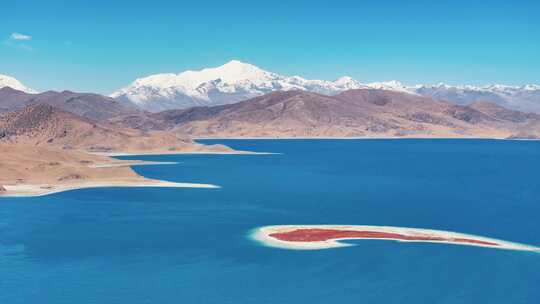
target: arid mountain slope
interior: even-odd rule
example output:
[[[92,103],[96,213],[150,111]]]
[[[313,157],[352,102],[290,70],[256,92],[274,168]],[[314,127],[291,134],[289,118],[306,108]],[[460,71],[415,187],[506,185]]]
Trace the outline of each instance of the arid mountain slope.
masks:
[[[96,152],[154,153],[180,151],[219,150],[229,150],[222,146],[210,147],[197,144],[188,139],[182,138],[167,131],[144,131],[120,127],[110,124],[97,122],[59,109],[49,105],[38,104],[29,106],[19,111],[4,113],[0,118],[0,144],[20,144],[38,146],[48,146]]]
[[[335,96],[328,96],[301,91],[275,92],[235,104],[211,107],[199,107],[183,110],[171,110],[151,115],[162,125],[167,125],[178,133],[198,137],[470,137],[503,138],[527,133],[527,137],[540,135],[539,120],[536,116],[514,111],[504,112],[502,107],[498,113],[488,111],[486,107],[477,109],[475,107],[461,106],[416,95],[384,90],[360,89],[347,91]],[[521,121],[515,121],[515,117],[522,115]]]
[[[50,91],[38,94],[30,94],[7,87],[0,89],[0,113],[20,110],[29,105],[44,104],[50,105],[81,116],[98,121],[102,121],[116,116],[132,114],[137,112],[133,105],[129,104],[124,104],[112,98],[92,93],[77,93],[69,91],[58,92]]]
[[[123,167],[114,167],[108,168],[104,165],[114,162],[116,160],[103,156],[95,155],[74,151],[66,151],[51,147],[40,147],[14,144],[12,145],[0,145],[0,185],[6,185],[20,183],[44,184],[71,180],[71,181],[88,179],[114,177],[135,179],[140,177],[127,166]],[[104,166],[101,170],[92,167],[99,164]]]
[[[496,104],[490,102],[484,101],[478,101],[469,105],[469,107],[479,111],[488,115],[495,119],[505,121],[518,123],[535,122],[540,121],[540,114],[532,113],[527,113],[508,109]]]

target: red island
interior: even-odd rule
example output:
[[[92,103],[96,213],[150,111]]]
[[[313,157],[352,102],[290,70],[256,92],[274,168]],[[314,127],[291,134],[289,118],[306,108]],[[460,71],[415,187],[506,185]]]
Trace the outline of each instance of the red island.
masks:
[[[295,242],[316,242],[340,239],[386,239],[404,241],[424,241],[441,242],[466,243],[493,246],[500,246],[497,243],[479,240],[463,238],[447,238],[438,236],[420,235],[407,235],[395,233],[375,231],[365,231],[345,230],[331,229],[309,228],[299,229],[289,231],[269,234],[269,236],[282,241]]]
[[[276,225],[272,226],[265,226],[254,229],[250,235],[251,238],[267,246],[285,249],[298,250],[315,250],[355,246],[357,244],[347,243],[342,240],[364,239],[385,240],[408,242],[419,242],[440,243],[484,247],[511,250],[531,251],[540,253],[539,247],[480,236],[455,232],[429,229],[404,227],[358,225]]]

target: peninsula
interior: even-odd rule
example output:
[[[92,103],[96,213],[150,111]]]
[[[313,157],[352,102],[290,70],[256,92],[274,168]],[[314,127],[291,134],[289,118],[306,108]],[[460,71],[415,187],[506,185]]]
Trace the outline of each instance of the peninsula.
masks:
[[[133,171],[129,166],[143,164],[147,165],[154,164],[150,162],[124,161],[108,157],[108,155],[127,154],[213,153],[234,153],[238,152],[222,145],[204,145],[196,143],[188,138],[178,136],[167,131],[144,131],[118,126],[63,110],[55,106],[40,103],[28,105],[19,110],[3,113],[0,117],[0,197],[44,195],[68,190],[95,187],[179,187],[218,188],[214,185],[190,183],[178,183],[144,178]],[[67,103],[73,107],[77,100]],[[84,104],[89,103],[83,99]]]

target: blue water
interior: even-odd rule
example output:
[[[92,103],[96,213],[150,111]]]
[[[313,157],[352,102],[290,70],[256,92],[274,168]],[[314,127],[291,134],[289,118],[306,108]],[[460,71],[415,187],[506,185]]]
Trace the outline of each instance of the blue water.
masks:
[[[473,140],[232,140],[220,141],[239,149],[284,153],[279,155],[163,156],[131,157],[139,159],[181,162],[177,165],[143,166],[134,169],[145,176],[175,181],[221,184],[222,189],[91,189],[72,191],[39,198],[0,199],[0,304],[32,303],[260,303],[505,303],[540,303],[540,254],[441,244],[356,241],[354,247],[316,251],[293,251],[260,246],[247,237],[249,230],[262,225],[289,224],[337,224],[409,226],[463,232],[540,246],[540,142]]]

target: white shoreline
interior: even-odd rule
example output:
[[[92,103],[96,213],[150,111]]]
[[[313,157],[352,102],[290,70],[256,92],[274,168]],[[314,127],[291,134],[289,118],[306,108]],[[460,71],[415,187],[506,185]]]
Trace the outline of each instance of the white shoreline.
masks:
[[[187,183],[181,183],[147,179],[143,179],[139,180],[118,182],[114,181],[108,182],[90,182],[59,185],[43,184],[31,184],[9,185],[4,185],[4,188],[7,190],[5,194],[1,194],[0,198],[21,197],[38,197],[73,190],[93,188],[121,188],[148,187],[171,188],[192,188],[215,189],[222,188],[219,186],[211,184]]]
[[[450,244],[464,246],[484,247],[489,248],[509,250],[528,251],[540,253],[540,247],[523,244],[485,237],[468,234],[447,231],[427,229],[385,226],[342,225],[278,225],[274,226],[267,226],[256,228],[250,232],[250,238],[259,243],[265,246],[293,250],[316,250],[356,246],[356,244],[345,243],[340,241],[357,239],[359,240],[370,239],[403,242],[416,242],[439,243]],[[372,231],[388,233],[396,233],[413,237],[430,236],[445,238],[464,238],[468,239],[499,244],[499,246],[485,244],[456,242],[448,241],[422,240],[403,240],[383,238],[340,238],[324,241],[303,242],[293,241],[284,241],[269,236],[270,234],[287,232],[296,230],[298,229],[329,229],[355,231]]]
[[[197,151],[188,152],[188,151],[183,152],[176,151],[172,152],[150,152],[138,153],[116,152],[87,152],[90,154],[113,157],[122,156],[131,156],[160,155],[269,155],[280,154],[282,153],[262,152],[239,151],[221,152]]]
[[[104,168],[125,167],[139,166],[158,165],[172,165],[181,164],[178,162],[165,162],[151,161],[123,160],[121,161],[115,162],[101,163],[90,165],[87,167],[94,168]]]
[[[312,140],[378,140],[382,140],[386,139],[390,140],[409,139],[423,139],[427,140],[434,139],[453,139],[476,140],[493,140],[516,141],[540,141],[540,139],[522,139],[516,138],[494,137],[195,137],[192,139],[197,140],[292,140],[296,139],[303,140],[307,139]]]
[[[3,185],[6,191],[0,194],[0,198],[23,197],[37,197],[73,190],[93,188],[142,187],[183,188],[199,188],[214,189],[222,187],[213,184],[191,183],[178,183],[151,179],[147,179],[141,176],[139,179],[131,181],[89,181],[61,184],[25,184]],[[111,157],[118,156],[129,156],[162,155],[179,154],[186,155],[192,154],[211,155],[260,155],[281,154],[279,153],[256,152],[242,151],[223,151],[219,152],[207,151],[195,151],[187,152],[175,151],[165,152],[132,153],[116,152],[107,153],[93,152],[86,152],[92,154]],[[87,167],[99,169],[107,168],[140,166],[153,165],[170,165],[179,164],[179,162],[130,160],[118,160],[114,161],[92,164]]]
[[[0,192],[0,198],[25,197],[36,197],[74,190],[92,188],[107,188],[130,187],[154,187],[177,188],[201,188],[214,189],[222,187],[213,184],[191,183],[180,183],[149,179],[140,176],[140,178],[134,180],[118,181],[83,181],[71,183],[47,184],[14,184],[0,185],[4,187],[6,191]],[[122,156],[166,155],[173,155],[177,154],[182,155],[263,155],[282,154],[279,153],[240,151],[231,150],[233,151],[172,151],[154,152],[138,153],[116,152],[87,152],[85,153],[109,157]],[[179,164],[179,162],[131,160],[112,160],[112,161],[87,165],[90,168],[101,169],[106,168],[125,167],[155,165],[170,165]]]

